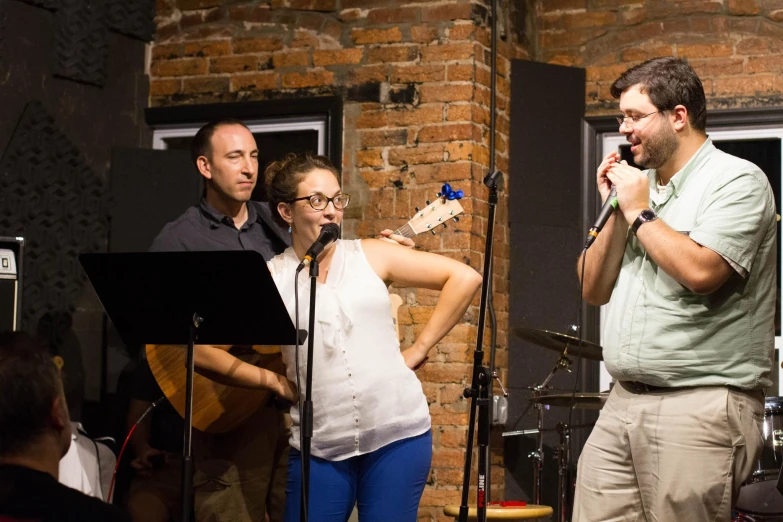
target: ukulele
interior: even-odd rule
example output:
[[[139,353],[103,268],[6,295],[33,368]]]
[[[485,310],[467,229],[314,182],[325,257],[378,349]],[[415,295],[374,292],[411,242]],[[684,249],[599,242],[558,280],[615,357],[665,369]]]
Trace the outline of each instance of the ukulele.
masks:
[[[246,420],[267,401],[271,393],[267,390],[257,390],[220,384],[202,375],[194,373],[193,392],[192,424],[195,429],[209,433],[224,433],[232,430]],[[184,418],[186,387],[186,345],[146,345],[146,355],[151,370],[163,393],[178,413]],[[458,215],[464,212],[458,200],[463,197],[462,191],[452,191],[448,184],[444,184],[436,200],[427,202],[423,209],[416,208],[416,214],[403,226],[393,233],[409,238],[427,231],[434,233],[436,228],[451,219],[458,221]],[[283,375],[285,371],[279,347],[255,345],[251,347],[227,346],[217,346],[244,361]],[[402,300],[397,294],[390,294],[391,313],[399,337],[397,313]]]

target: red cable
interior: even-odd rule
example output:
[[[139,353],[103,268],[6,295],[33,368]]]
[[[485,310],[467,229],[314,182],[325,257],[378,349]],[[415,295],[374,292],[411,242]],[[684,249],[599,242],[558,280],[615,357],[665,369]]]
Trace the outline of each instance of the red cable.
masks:
[[[112,503],[112,494],[118,468],[127,445],[138,424],[138,420],[132,427],[129,432],[123,444],[118,456],[112,476],[112,480],[110,486],[109,492],[107,498],[107,503]]]
[[[112,479],[107,497],[107,503],[112,503],[112,494],[118,468],[127,445],[132,435],[139,424],[145,417],[148,413],[166,399],[166,396],[160,398],[151,404],[133,425],[129,431],[118,455],[114,470],[112,475]]]

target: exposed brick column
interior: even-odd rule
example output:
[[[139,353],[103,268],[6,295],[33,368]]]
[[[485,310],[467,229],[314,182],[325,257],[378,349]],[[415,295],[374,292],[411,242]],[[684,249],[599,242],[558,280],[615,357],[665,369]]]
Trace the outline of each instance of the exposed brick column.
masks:
[[[235,2],[215,0],[158,0],[157,39],[152,49],[150,101],[153,106],[270,99],[292,96],[338,94],[345,99],[343,175],[344,189],[355,197],[344,221],[345,237],[374,237],[381,228],[398,228],[447,181],[464,192],[465,216],[435,236],[424,234],[415,239],[419,248],[447,255],[482,270],[488,194],[482,183],[489,164],[489,52],[488,5],[482,1],[374,0],[282,0]],[[461,394],[469,379],[476,334],[478,298],[461,323],[442,341],[420,374],[433,418],[434,450],[432,473],[420,507],[420,520],[444,520],[442,505],[459,502],[468,406]],[[508,172],[509,59],[526,56],[519,26],[523,16],[503,16],[498,81],[497,168]],[[507,196],[501,196],[496,225],[494,301],[499,323],[497,363],[505,380],[508,274]],[[438,292],[393,287],[405,300],[399,314],[403,346],[409,345],[431,314]],[[502,443],[496,435],[493,454],[493,495],[499,499],[503,493]]]

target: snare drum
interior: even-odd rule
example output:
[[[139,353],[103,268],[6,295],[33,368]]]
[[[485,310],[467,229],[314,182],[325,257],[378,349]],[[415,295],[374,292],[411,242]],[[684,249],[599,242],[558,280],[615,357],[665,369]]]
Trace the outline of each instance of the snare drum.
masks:
[[[742,486],[736,506],[736,510],[741,514],[760,515],[764,518],[753,517],[749,520],[783,520],[783,495],[776,488],[778,477],[783,460],[783,397],[766,397],[765,402],[765,413],[763,425],[764,447],[751,475]],[[769,515],[777,515],[772,519]]]

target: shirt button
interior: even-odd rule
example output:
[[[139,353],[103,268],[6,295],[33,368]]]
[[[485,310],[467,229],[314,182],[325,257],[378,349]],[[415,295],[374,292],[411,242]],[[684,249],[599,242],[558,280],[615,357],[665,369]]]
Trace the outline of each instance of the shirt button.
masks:
[[[348,376],[351,377],[351,373],[349,373]]]
[[[353,397],[354,401],[356,398],[355,394]]]

